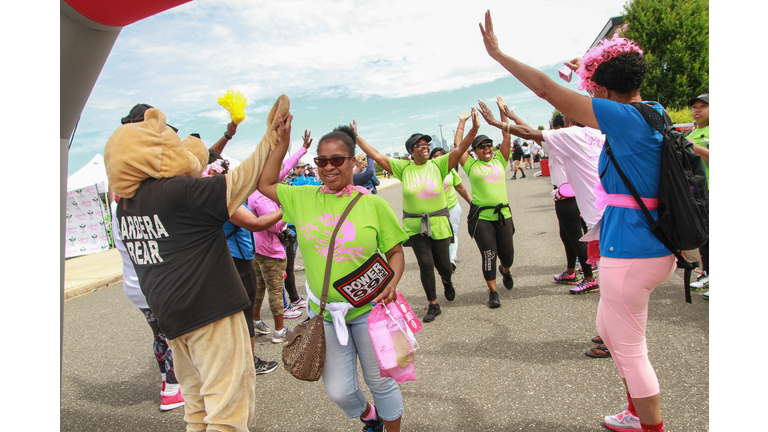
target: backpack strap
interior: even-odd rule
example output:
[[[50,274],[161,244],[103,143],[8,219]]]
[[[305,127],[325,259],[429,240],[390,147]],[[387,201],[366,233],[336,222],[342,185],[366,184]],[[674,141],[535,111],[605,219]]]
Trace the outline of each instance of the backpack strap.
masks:
[[[620,177],[645,215],[649,223],[651,231],[655,233],[659,229],[658,222],[653,217],[637,191],[633,186],[626,175],[621,169],[617,161],[610,148],[607,138],[604,145],[606,152]],[[631,104],[641,113],[646,122],[664,136],[672,130],[672,123],[665,111],[663,117],[654,109],[645,104],[636,102]],[[672,246],[662,239],[658,239],[669,249],[676,258],[677,262],[677,267],[684,269],[684,275],[685,297],[686,302],[691,303],[690,282],[692,274],[692,270],[698,266],[697,262],[690,262],[685,259],[680,250]],[[600,175],[601,179],[607,170],[607,164],[606,167]]]

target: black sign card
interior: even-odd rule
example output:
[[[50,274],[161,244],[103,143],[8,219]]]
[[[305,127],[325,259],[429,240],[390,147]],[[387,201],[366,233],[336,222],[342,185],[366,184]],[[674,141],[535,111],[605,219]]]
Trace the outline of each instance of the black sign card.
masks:
[[[378,252],[369,258],[365,263],[349,274],[338,280],[333,283],[334,288],[355,307],[360,307],[372,301],[390,282],[394,276],[394,272],[388,265],[385,259]]]

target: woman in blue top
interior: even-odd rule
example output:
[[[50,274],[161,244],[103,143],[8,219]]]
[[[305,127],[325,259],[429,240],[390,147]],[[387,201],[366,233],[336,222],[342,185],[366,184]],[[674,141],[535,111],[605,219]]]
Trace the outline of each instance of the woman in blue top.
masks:
[[[600,172],[606,171],[601,181],[609,202],[601,221],[600,243],[601,255],[600,267],[601,297],[598,309],[597,324],[599,333],[611,352],[627,390],[628,410],[605,418],[606,427],[616,431],[664,431],[660,408],[660,391],[657,377],[648,359],[645,335],[649,297],[654,288],[668,279],[675,270],[675,258],[653,234],[642,211],[631,208],[631,195],[603,150],[599,162]],[[657,213],[653,204],[658,202],[662,137],[630,103],[643,101],[639,91],[647,72],[647,65],[641,49],[631,41],[616,36],[610,40],[605,40],[586,54],[584,58],[569,65],[581,78],[580,89],[588,91],[593,98],[582,95],[556,83],[543,73],[508,56],[500,50],[489,11],[480,27],[487,53],[537,95],[548,102],[567,116],[584,125],[600,129],[606,136],[614,156],[652,212]],[[644,102],[661,112],[663,108],[657,102]]]

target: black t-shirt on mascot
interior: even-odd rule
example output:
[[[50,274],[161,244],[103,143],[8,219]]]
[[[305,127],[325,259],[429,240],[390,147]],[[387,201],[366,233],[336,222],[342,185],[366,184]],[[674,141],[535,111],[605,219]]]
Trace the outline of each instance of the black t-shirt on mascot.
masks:
[[[519,161],[523,159],[524,153],[523,148],[519,145],[515,145],[513,151],[513,160],[517,160]]]
[[[166,337],[172,339],[239,312],[250,306],[250,302],[234,265],[222,226],[229,218],[226,202],[226,178],[221,175],[204,178],[181,176],[165,179],[147,179],[142,182],[133,198],[121,200],[117,212],[124,243],[134,264],[141,288]]]

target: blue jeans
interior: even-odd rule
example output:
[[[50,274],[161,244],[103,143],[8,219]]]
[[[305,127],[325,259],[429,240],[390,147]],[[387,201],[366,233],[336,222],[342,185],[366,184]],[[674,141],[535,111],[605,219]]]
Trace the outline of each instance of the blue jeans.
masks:
[[[455,262],[457,258],[459,227],[462,214],[462,208],[458,202],[454,207],[449,210],[449,220],[453,229],[454,238],[454,242],[450,244],[449,249],[450,256],[451,262]]]
[[[359,418],[367,407],[367,401],[359,386],[357,370],[357,359],[359,358],[365,381],[373,397],[378,417],[386,421],[394,421],[402,416],[404,409],[401,392],[397,383],[392,377],[380,377],[379,366],[368,331],[368,318],[370,311],[346,323],[349,336],[347,346],[340,345],[332,322],[324,321],[326,341],[326,355],[322,378],[328,395],[344,412],[350,418]],[[306,309],[310,318],[315,315],[310,307]]]

